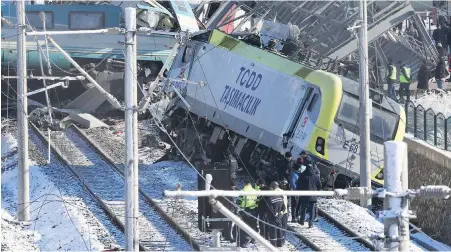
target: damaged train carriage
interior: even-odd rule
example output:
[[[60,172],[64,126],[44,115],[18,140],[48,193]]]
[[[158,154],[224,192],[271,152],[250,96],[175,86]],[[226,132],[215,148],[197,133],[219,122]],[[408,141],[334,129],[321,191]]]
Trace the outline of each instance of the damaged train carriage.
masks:
[[[176,127],[186,127],[182,131],[178,130],[178,142],[187,146],[191,153],[200,153],[202,148],[222,152],[216,148],[218,140],[226,139],[243,167],[252,167],[253,175],[262,166],[271,166],[279,153],[290,151],[295,154],[305,149],[317,159],[322,176],[326,176],[332,169],[338,170],[345,183],[359,176],[358,121],[358,95],[354,82],[345,78],[319,70],[313,70],[298,63],[289,60],[282,55],[252,46],[217,30],[212,30],[196,35],[181,49],[168,74],[170,81],[165,84],[179,90],[184,99],[174,98],[174,104],[168,111],[170,125],[174,125],[182,121],[177,115],[186,117],[186,113],[197,116],[197,122],[203,122],[203,126],[196,128],[193,134],[187,133],[188,123]],[[371,136],[372,177],[374,184],[383,184],[383,141],[403,138],[405,126],[404,122],[405,116],[403,108],[377,92],[371,91],[379,100],[373,99],[373,114],[372,127],[382,127],[383,135],[377,134]],[[198,133],[203,142],[200,146],[193,135]]]

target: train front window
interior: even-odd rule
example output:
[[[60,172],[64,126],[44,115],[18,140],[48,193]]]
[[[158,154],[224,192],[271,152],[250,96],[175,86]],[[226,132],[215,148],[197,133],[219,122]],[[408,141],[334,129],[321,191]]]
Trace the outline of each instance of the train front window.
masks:
[[[370,123],[370,130],[371,134],[375,135],[382,139],[383,141],[392,140],[397,123],[398,120],[396,115],[390,113],[386,111],[376,108],[373,107],[373,116]]]
[[[396,126],[398,121],[398,117],[396,115],[375,107],[373,106],[372,110],[373,116],[370,122],[370,133],[372,137],[376,137],[383,141],[392,140]],[[342,102],[341,102],[338,114],[337,119],[345,128],[356,134],[359,134],[359,100],[344,93],[343,96]]]

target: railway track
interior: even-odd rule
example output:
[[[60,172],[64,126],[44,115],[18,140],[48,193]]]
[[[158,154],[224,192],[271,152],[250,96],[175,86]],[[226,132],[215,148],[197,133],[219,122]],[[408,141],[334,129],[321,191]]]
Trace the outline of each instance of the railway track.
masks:
[[[197,241],[201,247],[207,247],[211,245],[211,234],[200,232],[197,226],[197,199],[189,199],[175,205],[173,199],[161,198],[162,192],[170,186],[178,183],[183,185],[183,189],[188,190],[197,190],[197,174],[192,170],[183,165],[182,169],[173,163],[161,162],[162,166],[162,173],[155,173],[157,169],[152,167],[141,164],[139,170],[140,192],[147,195],[164,211],[182,228],[190,234],[193,240]],[[103,132],[97,132],[97,135],[92,132],[101,131],[100,129],[86,130],[82,130],[75,128],[97,151],[104,154],[105,158],[110,159],[112,163],[120,163],[124,155],[123,146],[120,141],[116,141]],[[285,246],[280,249],[284,251],[313,250],[305,244],[296,236],[292,234],[287,234],[287,241]],[[234,242],[222,240],[220,245],[229,249],[235,250],[236,246]],[[265,251],[264,247],[257,243],[252,247],[239,250],[250,251]],[[123,169],[121,165],[117,169]],[[169,176],[175,176],[170,180]]]
[[[289,229],[293,232],[287,234],[287,239],[288,243],[295,243],[299,240],[302,241],[303,249],[316,250],[336,250],[343,251],[356,250],[360,251],[365,250],[373,250],[372,244],[359,238],[355,239],[352,237],[357,237],[357,235],[349,229],[334,220],[325,213],[321,212],[320,222],[316,223],[314,228],[310,229],[306,227],[302,227],[298,224],[289,224]],[[87,130],[87,133],[81,131],[86,137],[88,141],[92,142],[101,149],[103,148],[105,153],[109,152],[109,156],[119,157],[114,152],[114,148],[121,148],[121,144],[112,142],[105,134],[92,134],[95,131]],[[151,172],[146,173],[148,169],[140,167],[140,188],[143,187],[145,191],[146,183],[141,181],[141,179],[146,180],[147,177],[157,177],[160,175]],[[198,179],[193,171],[194,174],[191,178],[181,179],[181,183],[185,182],[185,186],[183,189],[189,190],[191,189],[196,190],[198,185],[186,185],[189,179],[195,181]],[[158,203],[164,208],[165,204],[162,200]],[[187,221],[176,217],[175,219],[181,222]],[[190,228],[190,233],[195,232],[194,228]],[[167,173],[171,172],[168,167],[166,170]],[[187,175],[182,175],[182,171],[179,171],[181,177]],[[197,204],[191,207],[196,208]],[[154,197],[158,197],[157,195],[153,195]],[[179,216],[176,212],[175,216]],[[119,159],[115,161],[118,163]]]
[[[291,217],[289,218],[288,225],[288,230],[310,248],[315,251],[371,251],[375,250],[374,246],[368,241],[363,238],[358,238],[359,235],[320,209],[319,210],[319,221],[314,223],[313,228],[308,228],[308,222],[306,221],[304,227],[297,223],[291,223]],[[241,184],[249,176],[238,176],[238,183]]]
[[[60,160],[68,166],[71,170],[80,180],[88,191],[104,209],[110,217],[122,231],[124,230],[125,208],[124,180],[116,171],[115,166],[96,153],[74,129],[69,129],[63,132],[53,132],[53,141],[51,141],[51,146],[53,151]],[[169,216],[162,216],[158,211],[154,210],[147,200],[140,196],[139,199],[139,220],[140,250],[146,250],[153,251],[164,250],[183,251],[196,249],[198,246],[195,241],[187,241],[164,221]],[[42,133],[32,124],[32,129],[43,141],[47,141]]]

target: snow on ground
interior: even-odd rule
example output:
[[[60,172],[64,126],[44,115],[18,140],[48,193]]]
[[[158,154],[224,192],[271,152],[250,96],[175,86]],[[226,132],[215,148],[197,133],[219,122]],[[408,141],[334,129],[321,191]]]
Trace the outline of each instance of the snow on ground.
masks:
[[[51,165],[46,165],[39,150],[45,152],[45,147],[30,144],[30,207],[30,225],[23,228],[23,232],[30,235],[35,243],[36,249],[48,251],[53,250],[76,250],[80,251],[93,250],[102,250],[108,247],[116,247],[118,243],[123,245],[123,237],[115,235],[116,240],[111,237],[110,233],[122,233],[114,228],[106,229],[104,225],[108,226],[108,220],[99,216],[105,215],[82,189],[81,185],[52,157]],[[4,171],[2,166],[1,188],[2,192],[2,211],[16,219],[17,205],[17,190],[18,186],[17,153],[9,158],[14,164],[13,168]],[[5,134],[2,138],[2,147],[7,144],[11,147],[15,146],[15,140],[13,134]],[[22,250],[17,246],[22,246],[20,241],[15,241],[7,245],[14,250]],[[2,237],[8,236],[8,229],[2,229]]]
[[[383,223],[376,219],[372,212],[353,203],[345,200],[335,199],[327,199],[321,198],[318,202],[318,206],[324,211],[358,234],[362,236],[367,237],[374,234],[384,234],[384,227]],[[428,251],[423,248],[413,241],[411,241],[410,251]]]
[[[1,140],[1,155],[2,157],[13,151],[17,148],[17,142],[13,137],[11,134],[7,134],[3,135],[2,133]]]
[[[417,99],[413,99],[412,101],[417,105],[422,105],[425,109],[426,110],[430,108],[432,108],[436,114],[440,112],[443,113],[445,117],[447,117],[451,116],[451,92],[447,90],[447,92],[440,94],[436,94],[432,92],[421,97]]]
[[[20,251],[34,251],[38,250],[38,246],[33,242],[33,236],[32,231],[28,231],[23,229],[18,222],[14,220],[12,216],[8,214],[8,212],[1,209],[1,227],[2,231],[1,248],[2,251],[13,251],[11,250]]]

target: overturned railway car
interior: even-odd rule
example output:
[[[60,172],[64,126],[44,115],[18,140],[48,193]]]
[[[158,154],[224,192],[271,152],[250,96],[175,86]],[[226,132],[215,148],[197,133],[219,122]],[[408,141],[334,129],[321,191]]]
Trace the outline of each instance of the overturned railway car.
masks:
[[[314,70],[288,59],[282,55],[255,47],[217,30],[203,32],[195,36],[181,48],[168,74],[169,80],[166,85],[177,88],[182,97],[173,99],[173,105],[168,109],[169,123],[173,129],[177,128],[178,143],[187,148],[183,149],[194,156],[198,153],[214,161],[220,161],[222,153],[227,153],[227,149],[233,152],[240,166],[244,167],[256,176],[263,167],[272,166],[277,158],[286,151],[291,151],[295,155],[306,149],[318,162],[322,177],[328,175],[332,169],[339,172],[337,180],[347,184],[351,179],[359,177],[359,110],[358,83],[340,76],[319,70]],[[389,140],[402,140],[405,128],[405,112],[400,105],[375,90],[371,90],[372,108],[371,131],[371,148],[372,180],[375,186],[383,184],[383,142]]]

